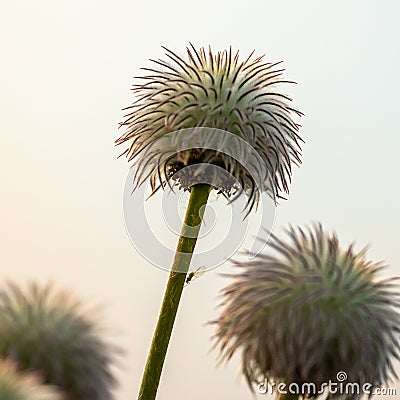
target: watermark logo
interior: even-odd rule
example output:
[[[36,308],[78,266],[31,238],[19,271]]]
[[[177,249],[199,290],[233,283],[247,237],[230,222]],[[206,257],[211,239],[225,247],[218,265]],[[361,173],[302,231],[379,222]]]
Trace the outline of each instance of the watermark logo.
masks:
[[[191,263],[193,271],[200,267],[205,271],[218,267],[234,255],[240,249],[248,249],[242,256],[252,259],[261,251],[267,242],[275,219],[275,203],[266,192],[268,170],[265,162],[250,144],[236,135],[219,129],[203,128],[191,128],[169,133],[152,142],[143,152],[142,160],[146,159],[146,165],[140,165],[131,169],[126,180],[123,201],[123,207],[126,230],[134,247],[148,262],[161,269],[170,270],[175,254],[176,245],[181,232],[189,195],[188,191],[180,190],[173,184],[178,181],[174,176],[170,177],[170,184],[150,197],[152,190],[149,179],[133,190],[138,175],[147,176],[140,168],[149,168],[153,171],[164,168],[166,160],[172,159],[183,152],[193,150],[210,151],[229,158],[246,170],[260,195],[257,207],[245,218],[247,197],[244,192],[233,201],[215,190],[211,192],[205,211],[196,250]],[[240,192],[240,184],[233,174],[217,165],[198,163],[179,169],[176,173],[176,178],[189,176],[198,184],[208,184],[219,187],[215,180],[222,179],[226,182],[233,182]],[[190,235],[191,229],[185,229],[186,234]]]
[[[309,382],[305,382],[300,384],[292,382],[287,384],[282,382],[278,383],[270,382],[267,380],[258,384],[257,389],[258,393],[272,395],[277,393],[280,394],[290,394],[308,396],[314,396],[321,395],[326,393],[335,395],[339,394],[346,395],[365,395],[369,396],[376,395],[387,395],[394,396],[398,393],[395,388],[387,388],[375,387],[370,383],[366,383],[362,384],[348,381],[347,373],[343,371],[339,371],[336,375],[336,380],[330,380],[319,385]]]

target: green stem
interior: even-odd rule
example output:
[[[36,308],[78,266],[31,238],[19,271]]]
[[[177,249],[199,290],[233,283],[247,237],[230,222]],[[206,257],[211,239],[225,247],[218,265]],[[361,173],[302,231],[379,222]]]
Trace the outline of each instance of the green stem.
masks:
[[[200,229],[205,207],[207,202],[211,187],[205,184],[200,184],[192,187],[184,223],[178,243],[174,260],[165,293],[159,316],[147,360],[139,393],[138,400],[154,400],[156,395],[165,358],[180,299],[195,246]]]

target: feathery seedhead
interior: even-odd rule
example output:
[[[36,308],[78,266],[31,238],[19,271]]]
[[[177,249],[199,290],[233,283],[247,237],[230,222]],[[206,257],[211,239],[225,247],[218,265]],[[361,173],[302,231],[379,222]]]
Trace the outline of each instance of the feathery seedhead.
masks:
[[[126,132],[117,140],[116,144],[127,142],[131,145],[124,153],[130,161],[134,160],[138,172],[135,178],[136,185],[140,185],[149,177],[154,192],[174,179],[184,189],[189,189],[195,182],[185,175],[185,167],[201,163],[217,165],[232,174],[230,180],[214,169],[213,187],[228,195],[244,191],[248,196],[250,208],[257,203],[261,192],[265,191],[275,200],[283,192],[288,193],[293,164],[300,164],[301,149],[299,143],[303,139],[298,135],[299,125],[292,120],[292,114],[303,115],[290,105],[291,99],[276,88],[283,83],[295,83],[282,79],[283,69],[279,69],[279,63],[264,62],[263,57],[253,57],[253,52],[243,61],[239,61],[239,52],[233,55],[231,49],[213,54],[210,48],[207,54],[204,48],[197,50],[191,44],[185,60],[165,47],[169,62],[162,60],[150,60],[156,64],[156,68],[142,68],[150,74],[138,78],[145,80],[143,84],[134,85],[133,90],[137,97],[121,125],[126,128]],[[262,182],[261,187],[249,171],[250,164],[260,162],[249,157],[248,151],[235,138],[241,138],[261,161]],[[209,179],[210,171],[200,168],[197,173],[204,181]],[[177,139],[174,132],[187,131]],[[220,143],[221,147],[217,151],[212,142]],[[203,135],[202,146],[198,146],[198,138]],[[162,142],[162,146],[157,146],[157,140],[168,138]],[[207,128],[207,134],[200,130],[195,128]]]
[[[110,369],[113,358],[113,348],[102,339],[100,327],[89,317],[82,312],[82,304],[72,298],[68,292],[55,292],[50,285],[43,287],[33,284],[28,289],[24,291],[14,284],[10,283],[6,288],[0,290],[0,355],[11,359],[16,362],[20,370],[39,371],[46,383],[58,386],[66,395],[66,400],[109,400],[115,382]]]
[[[42,384],[37,376],[31,373],[27,374],[23,374],[17,371],[15,364],[9,360],[0,360],[0,400],[63,400],[62,394],[58,392],[56,388]]]
[[[357,253],[352,246],[341,249],[336,234],[326,234],[320,224],[306,230],[291,227],[287,231],[290,240],[286,243],[272,235],[267,247],[277,254],[260,255],[256,260],[246,263],[236,263],[242,272],[232,276],[235,281],[222,291],[222,313],[215,322],[216,329],[214,346],[220,349],[220,361],[228,361],[236,351],[242,350],[242,371],[249,385],[269,380],[300,384],[313,383],[319,388],[323,382],[335,381],[338,371],[346,371],[349,382],[362,384],[369,383],[375,387],[383,385],[395,374],[391,361],[399,356],[398,334],[400,325],[398,292],[399,286],[393,283],[394,279],[378,279],[378,273],[385,265],[368,261],[365,257],[366,248]],[[352,395],[330,394],[332,399],[359,398]]]

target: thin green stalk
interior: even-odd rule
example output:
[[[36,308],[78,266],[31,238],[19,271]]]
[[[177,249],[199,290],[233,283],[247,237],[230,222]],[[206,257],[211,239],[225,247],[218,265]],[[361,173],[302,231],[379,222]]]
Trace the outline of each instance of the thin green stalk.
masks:
[[[166,289],[157,324],[148,356],[145,368],[139,393],[138,400],[154,400],[156,395],[165,358],[179,303],[192,256],[196,243],[201,224],[204,211],[211,188],[209,185],[203,184],[192,186],[184,223],[178,243],[176,253]]]

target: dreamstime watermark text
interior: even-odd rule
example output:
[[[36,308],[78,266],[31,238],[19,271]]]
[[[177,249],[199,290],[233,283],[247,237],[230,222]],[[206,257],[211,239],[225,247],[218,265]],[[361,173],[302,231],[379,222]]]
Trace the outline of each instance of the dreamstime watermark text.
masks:
[[[314,383],[306,382],[301,384],[295,383],[278,383],[270,382],[267,380],[258,384],[257,387],[258,393],[272,395],[276,393],[281,394],[310,395],[320,395],[325,393],[334,394],[359,395],[389,395],[394,396],[398,393],[395,388],[378,388],[369,383],[362,384],[354,382],[347,382],[347,374],[343,371],[339,371],[336,376],[336,381],[330,380],[319,385]]]

